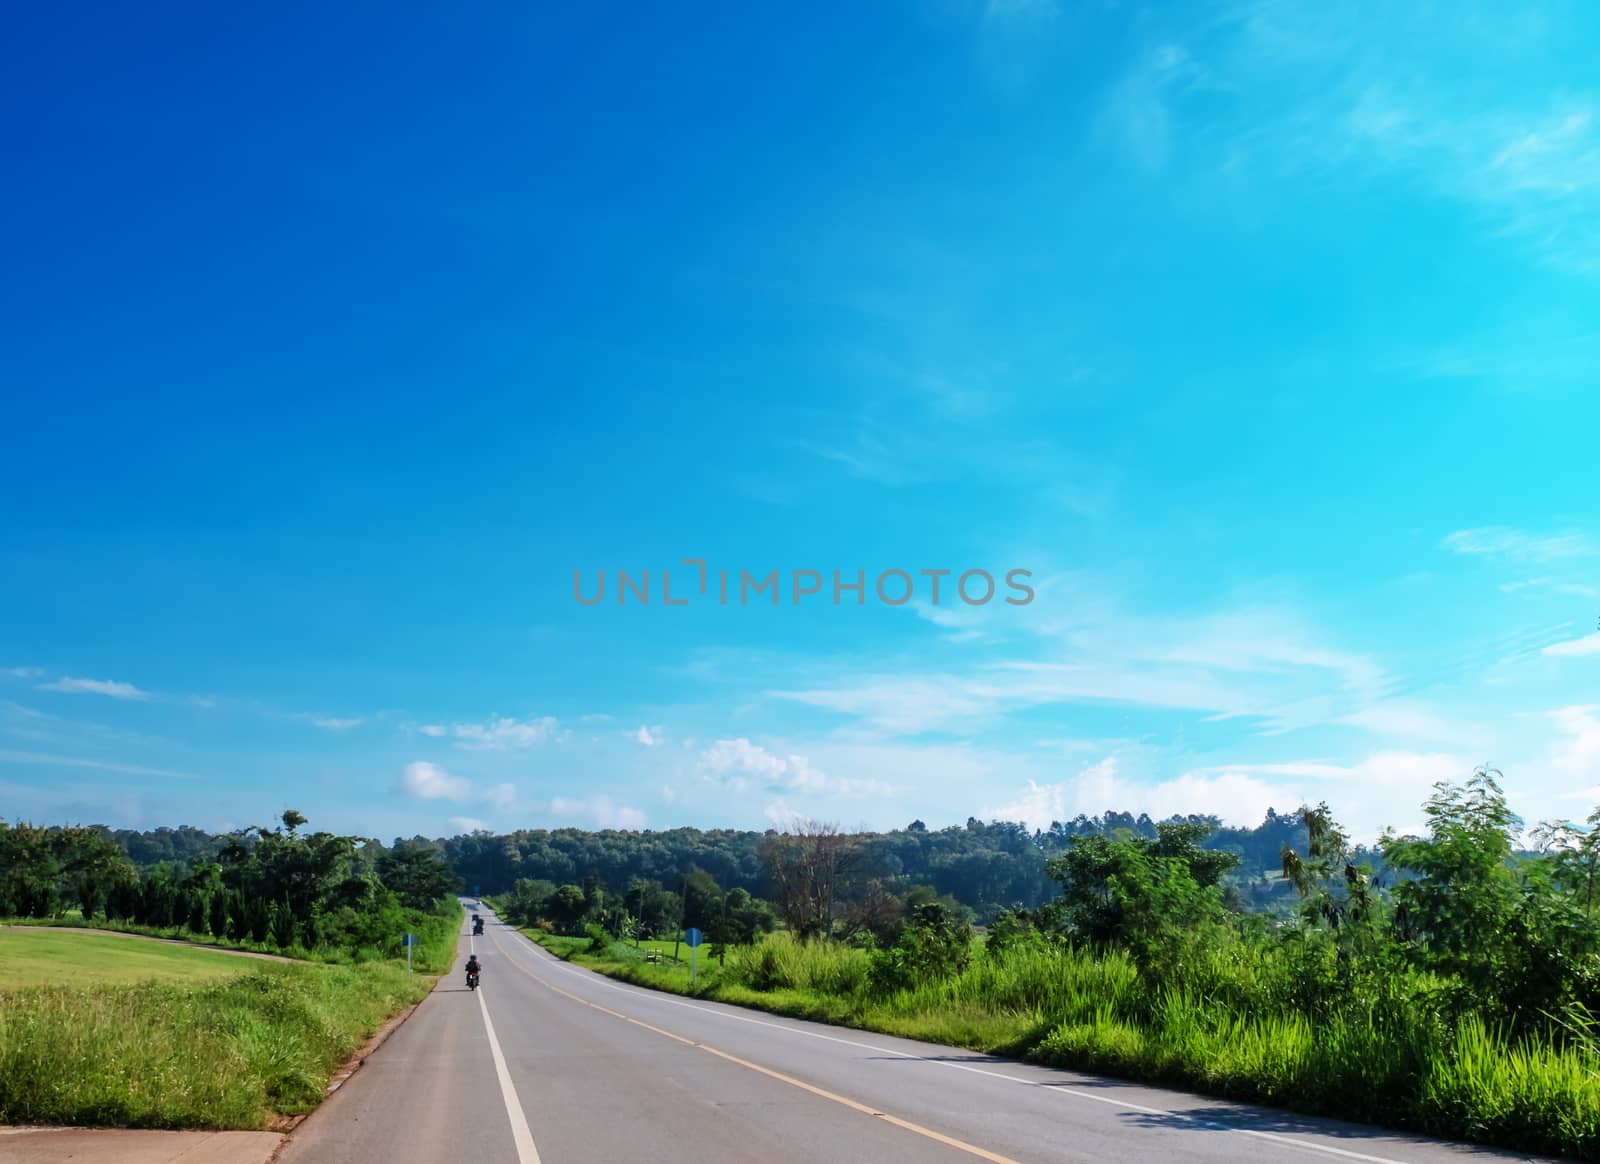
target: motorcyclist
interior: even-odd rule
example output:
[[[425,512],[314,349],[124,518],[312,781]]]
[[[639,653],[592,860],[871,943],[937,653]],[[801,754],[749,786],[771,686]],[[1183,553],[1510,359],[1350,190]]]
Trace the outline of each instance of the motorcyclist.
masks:
[[[466,973],[469,979],[473,976],[481,973],[481,966],[474,952],[470,955],[465,967]]]

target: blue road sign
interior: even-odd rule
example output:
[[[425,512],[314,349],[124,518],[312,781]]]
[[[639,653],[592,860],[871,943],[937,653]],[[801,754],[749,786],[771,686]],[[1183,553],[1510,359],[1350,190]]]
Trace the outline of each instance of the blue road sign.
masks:
[[[692,949],[697,948],[702,942],[703,935],[701,931],[697,928],[690,927],[685,931],[684,940],[687,946]]]
[[[413,946],[415,943],[415,936],[410,933],[405,933],[403,936],[403,945],[408,946]]]

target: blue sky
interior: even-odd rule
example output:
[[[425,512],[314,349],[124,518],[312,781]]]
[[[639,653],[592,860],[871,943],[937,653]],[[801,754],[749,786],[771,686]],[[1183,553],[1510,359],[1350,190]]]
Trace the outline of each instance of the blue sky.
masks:
[[[16,12],[0,50],[0,207],[7,276],[0,284],[0,816],[48,821],[239,826],[295,805],[317,824],[382,836],[558,825],[767,825],[806,815],[875,827],[1004,815],[1039,825],[1083,810],[1214,811],[1235,822],[1324,797],[1360,832],[1417,825],[1430,784],[1492,761],[1528,819],[1587,814],[1600,792],[1600,85],[1600,12],[1591,5],[1054,4],[1046,0],[930,0],[778,14],[740,5],[450,12],[370,6]],[[660,571],[690,593],[688,559],[786,578],[781,605],[660,602]],[[921,570],[1029,570],[1036,597],[1026,605],[932,603]],[[870,579],[899,568],[920,584],[902,607],[877,601]],[[651,603],[615,603],[616,569],[652,572]],[[867,573],[868,602],[832,604],[832,571]],[[791,601],[794,570],[818,571],[823,595]],[[613,591],[591,608],[573,597],[604,569]]]

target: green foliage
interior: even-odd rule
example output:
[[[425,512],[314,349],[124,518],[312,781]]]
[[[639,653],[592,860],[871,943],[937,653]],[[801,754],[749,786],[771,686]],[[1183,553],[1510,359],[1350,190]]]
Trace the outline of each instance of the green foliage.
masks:
[[[550,919],[560,934],[580,934],[584,932],[584,922],[589,913],[590,903],[580,886],[570,884],[559,887],[548,900],[546,908]]]
[[[418,843],[399,844],[378,857],[377,873],[384,885],[396,893],[404,906],[415,909],[428,909],[441,898],[458,891],[461,880],[443,860],[437,847]]]
[[[1144,970],[1154,973],[1171,972],[1203,944],[1227,940],[1226,917],[1218,884],[1223,874],[1238,861],[1233,854],[1203,849],[1198,843],[1212,830],[1204,824],[1169,823],[1158,825],[1155,838],[1126,834],[1114,837],[1098,835],[1073,837],[1066,854],[1049,862],[1049,873],[1063,884],[1058,913],[1069,937],[1099,947],[1114,946],[1127,949]]]
[[[878,994],[887,994],[955,976],[965,970],[969,960],[972,937],[972,927],[939,901],[916,906],[893,946],[872,953],[869,980],[871,989]]]
[[[1485,767],[1460,786],[1441,783],[1427,803],[1428,837],[1384,835],[1382,843],[1386,859],[1412,876],[1395,887],[1395,924],[1413,962],[1448,978],[1456,1013],[1480,1011],[1493,1022],[1508,1021],[1518,1029],[1543,1028],[1554,1014],[1578,1020],[1600,1007],[1600,931],[1592,910],[1585,867],[1588,836],[1556,855],[1518,856],[1513,849],[1523,823],[1509,808],[1495,772]],[[1550,837],[1555,825],[1541,830]]]
[[[95,829],[74,827],[46,829],[20,822],[13,825],[0,818],[0,916],[52,918],[75,906],[93,917],[114,887],[132,880],[136,873],[121,849]]]

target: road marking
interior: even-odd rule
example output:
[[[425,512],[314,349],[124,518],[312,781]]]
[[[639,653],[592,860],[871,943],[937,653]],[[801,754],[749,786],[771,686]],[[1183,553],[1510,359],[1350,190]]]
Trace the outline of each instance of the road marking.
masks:
[[[1081,1099],[1136,1112],[1183,1120],[1200,1127],[1226,1131],[1306,1151],[1373,1164],[1407,1164],[1394,1158],[1371,1155],[1282,1134],[1261,1131],[1176,1110],[1155,1108],[1051,1083],[1043,1083],[996,1071],[905,1052],[897,1049],[824,1034],[785,1024],[767,1021],[672,997],[664,992],[650,991],[647,997],[652,1001],[684,1007],[722,1018],[928,1064],[934,1066],[967,1072],[1025,1086],[1042,1088],[1056,1096]],[[635,997],[645,988],[619,984],[596,972],[582,970],[556,958],[519,933],[518,937],[532,950],[540,951],[551,964],[588,982]]]
[[[483,993],[477,992],[497,1076],[510,1121],[519,1164],[540,1164],[540,1158],[512,1080],[499,1042],[495,1033]]]
[[[876,1108],[654,1025],[591,1001],[557,987],[511,957],[510,962],[524,974],[556,994],[689,1047],[693,1047],[725,1060],[844,1106],[860,1113],[995,1164],[1020,1164],[1012,1159],[882,1111]],[[496,949],[503,949],[495,938]]]

